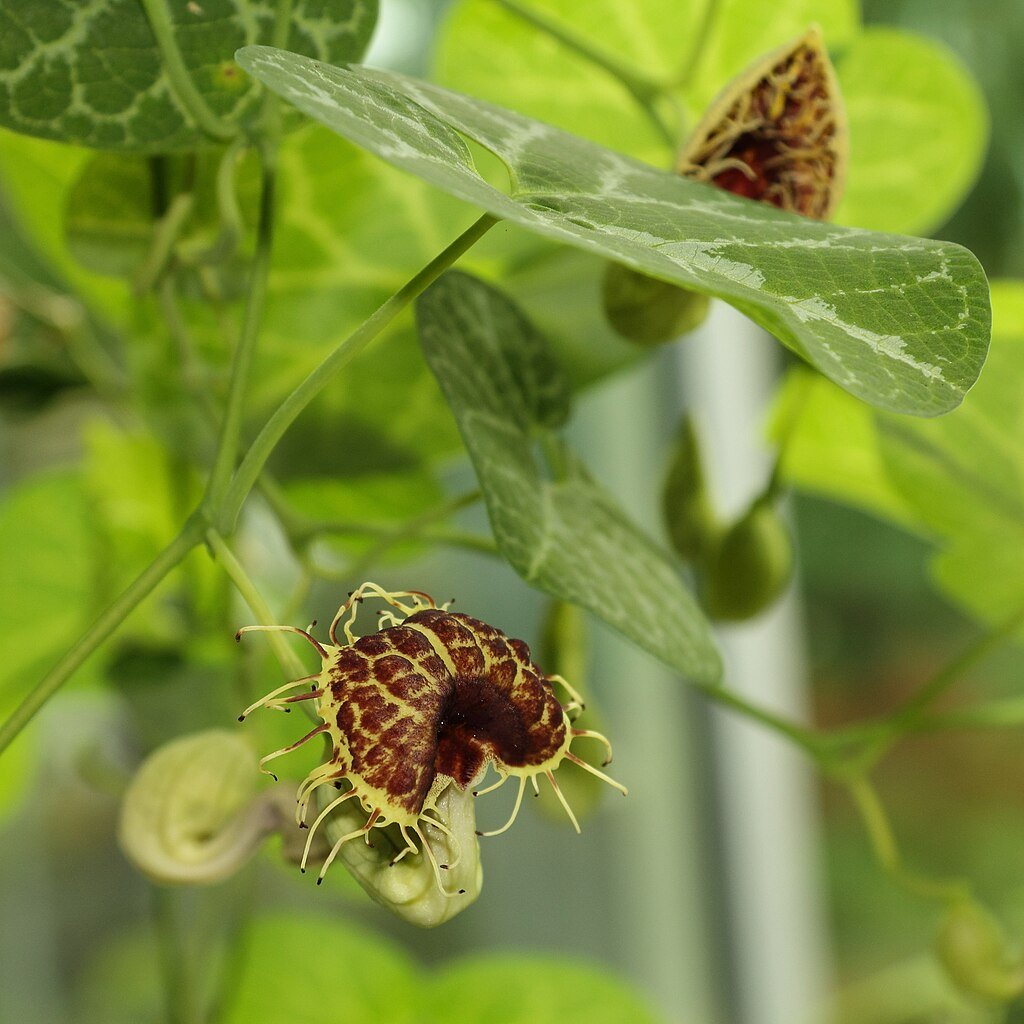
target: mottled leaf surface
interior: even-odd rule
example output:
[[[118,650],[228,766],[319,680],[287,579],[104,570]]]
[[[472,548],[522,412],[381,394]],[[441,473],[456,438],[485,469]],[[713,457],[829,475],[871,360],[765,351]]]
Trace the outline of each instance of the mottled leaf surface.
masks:
[[[0,124],[22,133],[100,148],[153,152],[187,148],[210,143],[173,90],[163,68],[160,51],[141,0],[7,0],[0,7]],[[200,3],[166,0],[177,44],[192,81],[212,111],[227,121],[238,120],[249,108],[256,90],[232,59],[237,47],[272,38],[276,5],[270,0],[204,0]],[[288,47],[324,60],[345,61],[360,59],[376,23],[377,0],[296,0],[291,12]]]
[[[789,383],[779,423],[792,422],[783,463],[783,472],[792,483],[865,508],[935,540],[940,547],[933,566],[941,588],[982,620],[997,621],[1024,604],[1024,420],[1020,381],[1024,380],[1024,287],[1018,282],[996,282],[993,286],[994,333],[990,359],[978,383],[961,407],[943,419],[924,421],[867,411],[825,381]]]
[[[503,554],[526,581],[555,597],[581,605],[692,680],[707,684],[718,680],[722,669],[706,621],[681,582],[671,560],[625,516],[612,498],[589,477],[584,467],[541,427],[548,422],[557,375],[549,371],[543,391],[538,390],[538,379],[521,372],[524,351],[536,365],[544,340],[501,293],[464,274],[449,272],[425,293],[416,305],[422,347],[452,409],[485,494],[493,532]],[[555,464],[550,472],[534,446],[546,441]]]
[[[974,256],[952,244],[836,227],[799,218],[660,171],[521,115],[395,73],[330,67],[271,47],[242,50],[237,57],[246,69],[312,117],[379,156],[465,200],[541,234],[611,258],[652,275],[725,299],[762,325],[848,391],[885,409],[932,416],[956,407],[977,376],[987,348],[989,329],[987,283]],[[477,172],[465,136],[499,156],[509,171],[510,194],[496,190]]]

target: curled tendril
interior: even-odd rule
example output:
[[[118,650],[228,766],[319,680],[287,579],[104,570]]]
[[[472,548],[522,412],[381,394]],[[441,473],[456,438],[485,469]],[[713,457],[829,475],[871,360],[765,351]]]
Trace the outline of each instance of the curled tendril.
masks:
[[[212,884],[230,877],[251,858],[265,838],[290,819],[290,790],[283,785],[256,795],[256,756],[247,740],[226,730],[210,730],[181,737],[157,749],[143,762],[123,797],[117,837],[125,855],[138,870],[157,883]]]

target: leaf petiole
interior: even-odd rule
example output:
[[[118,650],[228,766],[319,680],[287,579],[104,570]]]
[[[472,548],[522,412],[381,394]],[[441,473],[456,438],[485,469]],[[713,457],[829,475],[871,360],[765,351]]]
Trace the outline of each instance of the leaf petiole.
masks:
[[[271,453],[284,434],[301,413],[330,382],[337,372],[369,344],[411,301],[431,284],[498,221],[497,217],[485,213],[437,256],[388,299],[362,324],[333,350],[292,392],[273,413],[249,448],[222,498],[215,506],[215,522],[222,535],[231,533],[245,499],[253,487]]]

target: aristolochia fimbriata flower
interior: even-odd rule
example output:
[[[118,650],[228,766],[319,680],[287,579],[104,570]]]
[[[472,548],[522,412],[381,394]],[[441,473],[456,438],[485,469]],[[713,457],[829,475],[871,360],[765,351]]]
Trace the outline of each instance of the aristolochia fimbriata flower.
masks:
[[[318,885],[346,842],[362,839],[369,845],[371,833],[393,826],[401,840],[392,865],[411,855],[428,859],[439,891],[449,898],[465,892],[447,890],[442,874],[455,864],[438,862],[429,832],[436,829],[454,846],[455,837],[439,805],[452,787],[463,793],[480,783],[489,765],[497,772],[498,781],[473,795],[494,791],[511,777],[519,781],[512,815],[500,829],[476,835],[497,835],[512,827],[528,780],[536,792],[541,775],[549,782],[578,832],[579,826],[553,775],[564,760],[571,761],[625,793],[626,789],[570,750],[574,740],[591,737],[605,746],[609,764],[612,750],[603,734],[574,728],[571,716],[583,707],[579,695],[563,678],[546,675],[532,660],[528,645],[477,619],[439,607],[428,595],[413,591],[391,592],[366,582],[343,604],[328,631],[329,643],[321,643],[307,631],[290,626],[250,626],[238,631],[283,630],[300,634],[312,644],[322,660],[321,672],[276,689],[245,710],[240,720],[259,707],[286,709],[297,701],[311,701],[322,723],[296,742],[261,758],[260,767],[319,735],[328,738],[328,756],[298,786],[296,820],[305,827],[314,795],[329,786],[333,798],[324,800],[312,822],[302,861],[303,871],[318,829],[331,815],[347,814],[357,802],[364,815],[360,826],[342,834],[332,845],[319,872]],[[380,598],[395,610],[382,612],[381,630],[357,638],[353,632],[358,606],[367,597]],[[556,696],[555,683],[569,696],[564,706]],[[292,693],[309,684],[309,693]]]

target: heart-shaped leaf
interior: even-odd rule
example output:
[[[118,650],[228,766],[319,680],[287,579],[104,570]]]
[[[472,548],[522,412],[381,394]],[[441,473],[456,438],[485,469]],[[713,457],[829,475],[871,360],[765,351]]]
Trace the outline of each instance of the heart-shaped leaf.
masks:
[[[624,515],[613,499],[589,477],[583,466],[546,431],[560,377],[551,367],[542,393],[536,389],[537,378],[521,371],[527,363],[534,367],[549,360],[543,339],[503,295],[467,274],[449,272],[417,300],[417,317],[424,353],[454,413],[484,492],[494,535],[505,557],[527,582],[556,597],[584,607],[689,678],[700,683],[717,683],[722,668],[706,621],[682,583],[670,559]],[[546,443],[558,470],[552,479],[533,447],[539,437]]]
[[[244,68],[309,115],[377,155],[467,201],[546,236],[593,251],[651,275],[726,299],[847,390],[884,409],[932,416],[956,407],[977,376],[987,351],[990,320],[986,279],[974,255],[953,244],[860,231],[814,222],[658,170],[518,114],[399,74],[356,68],[336,68],[270,47],[249,47],[236,56]],[[512,184],[509,195],[493,187],[478,173],[464,136],[500,157]]]
[[[27,134],[99,148],[161,153],[210,143],[167,75],[154,31],[141,0],[92,0],[88,3],[40,3],[36,0],[6,0],[0,8],[0,125]],[[204,0],[200,3],[159,0],[166,8],[171,30],[193,88],[215,115],[229,122],[238,120],[251,106],[256,91],[234,62],[233,53],[239,46],[273,38],[275,4],[240,0]],[[288,32],[288,46],[323,60],[354,61],[363,54],[376,22],[378,0],[294,0]]]

